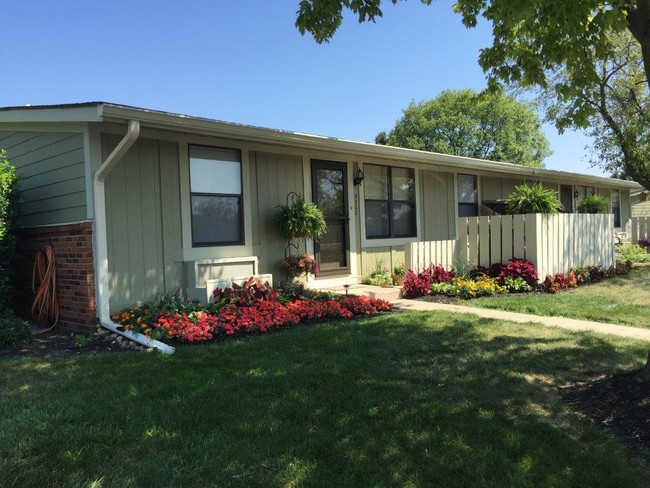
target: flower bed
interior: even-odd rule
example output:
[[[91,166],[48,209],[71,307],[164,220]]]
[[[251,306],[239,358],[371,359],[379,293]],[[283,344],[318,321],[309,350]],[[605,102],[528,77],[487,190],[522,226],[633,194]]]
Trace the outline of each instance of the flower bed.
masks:
[[[574,268],[566,275],[559,273],[554,276],[548,275],[542,284],[537,284],[538,274],[533,264],[525,260],[513,258],[506,264],[494,264],[488,268],[482,267],[477,267],[462,276],[457,275],[454,270],[446,270],[441,266],[431,265],[417,274],[410,270],[407,275],[403,290],[405,298],[416,298],[428,295],[443,295],[454,298],[468,299],[499,294],[538,291],[552,293],[615,276],[628,274],[631,268],[631,264],[627,263],[623,266]]]
[[[178,293],[166,295],[147,305],[127,310],[113,316],[113,320],[128,329],[156,339],[186,342],[201,342],[223,337],[252,333],[264,333],[270,330],[289,327],[303,323],[329,319],[345,319],[354,317],[374,315],[391,310],[391,306],[387,301],[365,296],[334,296],[330,293],[312,291],[304,292],[300,289],[278,290],[256,279],[251,279],[242,285],[214,291],[214,302],[207,305],[185,299]]]

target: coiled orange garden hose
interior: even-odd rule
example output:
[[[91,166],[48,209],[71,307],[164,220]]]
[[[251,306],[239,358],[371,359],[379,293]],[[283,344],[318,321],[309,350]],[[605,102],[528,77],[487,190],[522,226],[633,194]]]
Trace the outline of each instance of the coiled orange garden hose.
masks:
[[[45,244],[36,255],[33,269],[32,284],[32,291],[35,295],[31,310],[32,316],[36,323],[47,327],[49,325],[47,329],[38,331],[38,333],[46,332],[53,329],[59,321],[59,307],[57,298],[56,281],[56,260],[55,253],[51,245]]]

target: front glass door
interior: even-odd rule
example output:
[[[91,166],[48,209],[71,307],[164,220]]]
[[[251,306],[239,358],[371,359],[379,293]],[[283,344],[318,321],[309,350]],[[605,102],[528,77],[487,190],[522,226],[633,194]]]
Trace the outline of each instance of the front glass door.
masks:
[[[312,193],[313,201],[323,213],[327,224],[327,232],[315,244],[315,256],[320,266],[320,275],[349,274],[349,222],[347,206],[347,180],[346,163],[340,162],[317,160],[312,160]]]

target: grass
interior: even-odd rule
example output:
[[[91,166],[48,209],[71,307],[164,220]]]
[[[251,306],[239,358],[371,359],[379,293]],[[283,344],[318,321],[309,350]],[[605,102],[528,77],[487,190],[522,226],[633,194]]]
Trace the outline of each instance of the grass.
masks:
[[[629,451],[618,440],[588,424],[559,400],[558,387],[571,379],[640,366],[647,352],[647,345],[626,340],[440,313],[406,313],[292,329],[280,333],[210,345],[180,347],[173,356],[133,353],[73,357],[54,360],[3,360],[0,366],[0,470],[4,486],[128,487],[155,486],[291,487],[306,486],[554,486],[649,486],[650,472],[646,455]]]
[[[650,328],[650,316],[647,312],[650,306],[650,267],[633,268],[629,275],[605,280],[595,284],[581,286],[575,289],[563,291],[553,294],[540,293],[521,295],[506,295],[469,300],[465,304],[472,306],[548,316],[557,316],[611,323],[644,328]]]

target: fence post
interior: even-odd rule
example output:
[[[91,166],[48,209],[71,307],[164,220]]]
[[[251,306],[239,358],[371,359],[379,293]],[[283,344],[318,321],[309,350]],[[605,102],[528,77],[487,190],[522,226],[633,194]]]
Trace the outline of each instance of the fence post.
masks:
[[[417,244],[413,242],[406,242],[404,245],[405,260],[406,270],[413,270],[417,272],[417,268],[414,265],[413,261],[414,255],[414,251],[413,247]]]
[[[482,266],[489,267],[491,263],[490,260],[490,247],[491,233],[493,230],[491,227],[491,218],[488,216],[478,217],[479,233],[479,260],[478,264]]]
[[[547,274],[546,267],[542,253],[541,238],[541,227],[542,223],[541,218],[541,214],[526,214],[524,223],[526,259],[532,263],[538,269],[538,281],[543,281],[546,274]]]
[[[515,257],[519,259],[526,259],[527,257],[525,223],[525,216],[520,214],[521,215],[513,215],[513,255],[510,257]]]

